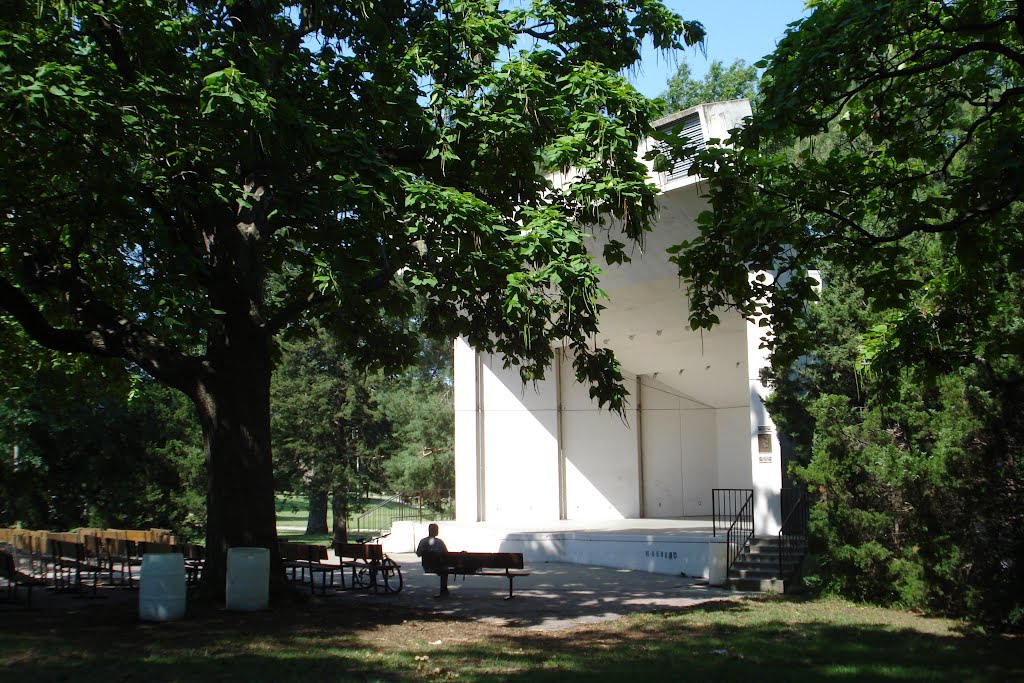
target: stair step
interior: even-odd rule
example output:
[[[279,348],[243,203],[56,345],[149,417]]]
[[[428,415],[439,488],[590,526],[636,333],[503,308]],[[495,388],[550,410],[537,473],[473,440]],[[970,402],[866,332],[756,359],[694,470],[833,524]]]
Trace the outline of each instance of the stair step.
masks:
[[[745,555],[759,557],[773,557],[778,558],[780,553],[778,548],[753,547],[745,549],[740,555]],[[806,553],[806,547],[797,547],[795,548],[791,548],[788,554],[793,555],[802,555]]]
[[[734,567],[729,572],[730,576],[741,578],[775,579],[780,578],[778,573],[777,568],[763,569],[756,568],[750,569],[742,569]]]
[[[780,557],[778,553],[749,553],[745,552],[740,554],[737,559],[744,560],[761,564],[773,563],[778,564]],[[794,553],[786,555],[782,559],[783,562],[799,562],[805,553]]]
[[[783,565],[780,572],[779,564],[754,564],[738,562],[732,565],[731,572],[754,572],[767,573],[776,576],[780,575],[785,576],[789,576],[794,574],[799,566],[796,564]]]
[[[724,582],[723,586],[729,589],[739,591],[762,592],[785,593],[785,580],[774,578],[761,579],[757,578],[729,578]]]
[[[761,548],[775,550],[781,545],[778,539],[774,538],[770,539],[758,539],[754,538],[750,543],[748,547],[753,548]],[[806,546],[806,540],[802,538],[790,537],[784,542],[791,547]]]
[[[752,562],[758,562],[763,564],[769,562],[774,562],[778,564],[779,553],[761,553],[743,552],[739,554],[740,559],[749,560]],[[802,551],[792,553],[788,553],[781,558],[783,562],[792,560],[799,561],[804,554]]]
[[[806,551],[806,542],[802,539],[786,538],[787,555],[780,568],[780,543],[777,537],[751,539],[750,543],[733,563],[725,585],[733,590],[750,591],[785,592],[785,578],[795,575]]]

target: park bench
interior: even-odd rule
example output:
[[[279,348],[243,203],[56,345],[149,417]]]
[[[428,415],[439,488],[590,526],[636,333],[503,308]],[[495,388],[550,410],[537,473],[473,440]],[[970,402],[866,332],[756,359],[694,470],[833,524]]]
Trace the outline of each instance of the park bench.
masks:
[[[402,590],[403,582],[400,566],[385,554],[381,545],[365,543],[337,543],[334,547],[335,553],[344,567],[351,569],[352,583],[353,588],[371,588],[376,592],[382,589],[387,593],[396,593]]]
[[[104,572],[104,567],[98,558],[91,554],[85,543],[73,539],[78,537],[74,534],[52,534],[47,538],[51,552],[51,561],[54,574],[54,586],[56,590],[81,592],[85,584],[84,577],[87,575],[91,576],[91,595],[96,596],[100,573]]]
[[[508,580],[509,590],[506,600],[513,598],[513,582],[516,577],[529,576],[530,572],[515,571],[511,570],[522,570],[524,566],[522,553],[499,553],[464,552],[425,553],[423,564],[425,570],[431,573],[439,574],[443,571],[451,575],[474,576],[490,576],[503,577]],[[489,570],[505,570],[503,571],[487,571]]]
[[[158,554],[181,553],[183,557],[187,584],[192,585],[197,584],[201,578],[203,569],[205,565],[205,547],[198,544],[176,542],[172,543],[153,541],[140,541],[134,544],[135,551],[138,555],[140,565],[142,556],[146,554]]]
[[[0,577],[4,578],[7,583],[7,594],[8,600],[13,601],[17,599],[17,586],[24,586],[27,590],[27,606],[31,608],[32,587],[47,585],[45,580],[19,571],[13,553],[7,550],[0,549]]]
[[[309,572],[309,579],[311,592],[315,592],[315,577],[318,572],[321,576],[321,594],[326,593],[328,575],[330,578],[330,586],[334,586],[334,572],[342,571],[342,588],[344,588],[344,567],[340,564],[328,563],[327,546],[287,541],[279,539],[278,547],[286,570],[290,571],[292,580],[296,580],[296,573],[299,572],[299,581],[305,583],[306,572]]]

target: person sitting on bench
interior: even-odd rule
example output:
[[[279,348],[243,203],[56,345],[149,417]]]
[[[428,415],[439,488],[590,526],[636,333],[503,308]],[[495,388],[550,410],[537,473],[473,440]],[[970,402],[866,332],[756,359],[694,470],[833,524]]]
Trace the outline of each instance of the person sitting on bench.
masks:
[[[425,572],[438,574],[440,578],[440,592],[436,597],[440,598],[445,597],[449,594],[448,585],[448,570],[443,561],[444,553],[448,552],[445,543],[438,537],[439,529],[437,523],[431,523],[428,527],[428,536],[419,541],[416,551],[416,555],[421,557],[422,566]]]

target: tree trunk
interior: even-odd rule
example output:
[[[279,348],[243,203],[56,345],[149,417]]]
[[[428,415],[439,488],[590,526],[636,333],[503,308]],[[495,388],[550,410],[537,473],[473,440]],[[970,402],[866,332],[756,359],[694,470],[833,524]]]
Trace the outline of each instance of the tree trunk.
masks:
[[[218,601],[223,599],[225,591],[227,550],[234,547],[261,547],[270,549],[271,595],[280,594],[285,586],[285,574],[277,544],[277,539],[270,429],[270,388],[271,360],[269,335],[261,334],[230,334],[226,332],[211,345],[195,397],[204,431],[204,445],[208,469],[206,556],[202,589],[203,596]]]
[[[343,480],[334,484],[332,491],[333,530],[332,543],[334,546],[348,542],[347,525],[347,517],[348,513],[347,504],[348,491],[347,490],[347,481]]]
[[[327,489],[318,489],[310,490],[308,498],[309,502],[309,506],[306,531],[305,535],[325,535],[330,533],[327,519],[329,498]]]

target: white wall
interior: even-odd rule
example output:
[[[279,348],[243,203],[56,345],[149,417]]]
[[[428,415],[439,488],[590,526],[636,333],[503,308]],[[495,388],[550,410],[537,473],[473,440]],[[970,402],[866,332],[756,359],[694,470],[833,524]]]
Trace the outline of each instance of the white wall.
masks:
[[[475,352],[463,338],[454,339],[453,384],[454,422],[454,457],[456,486],[455,493],[456,519],[467,522],[480,521],[481,515],[478,506],[481,501],[477,477],[478,429],[477,396],[477,358]]]
[[[693,536],[645,536],[628,534],[592,533],[581,531],[518,532],[491,525],[468,525],[441,521],[439,534],[450,550],[471,550],[477,552],[521,552],[527,564],[546,562],[562,562],[645,571],[650,573],[710,578],[713,586],[723,577],[725,547],[720,538]],[[391,534],[382,539],[383,550],[389,554],[413,552],[419,539],[427,535],[427,522],[394,522]]]
[[[523,386],[517,367],[503,368],[501,359],[485,355],[483,365],[483,402],[486,418],[484,425],[483,458],[485,493],[485,521],[521,521],[558,519],[558,459],[556,385],[552,379]]]
[[[749,406],[731,408],[718,410],[715,417],[717,433],[716,455],[717,459],[717,488],[752,488],[750,425]]]
[[[761,327],[756,320],[747,323],[747,364],[750,369],[749,388],[749,447],[755,507],[754,512],[755,533],[759,536],[772,536],[778,533],[781,524],[780,495],[782,484],[782,463],[781,450],[775,426],[763,403],[770,393],[761,380],[760,371],[769,364],[769,354],[762,346],[762,337],[771,327]],[[766,447],[762,453],[760,439],[767,440]],[[751,272],[750,277],[757,277]]]
[[[759,462],[757,428],[770,422],[764,412],[759,380],[748,380],[753,404],[721,409],[711,409],[647,375],[640,379],[642,445],[638,443],[636,410],[628,408],[624,418],[597,407],[585,387],[575,383],[570,361],[560,362],[560,389],[554,378],[524,387],[515,368],[504,369],[499,359],[484,355],[478,364],[471,349],[460,340],[456,342],[456,518],[460,521],[514,522],[556,520],[562,517],[561,476],[564,480],[564,518],[578,520],[698,516],[711,514],[712,488],[753,488],[758,491],[757,532],[771,533],[774,513],[766,497],[775,495],[781,483],[776,454],[769,463]],[[471,385],[478,375],[483,387],[478,393]],[[635,378],[627,378],[627,387],[637,393]],[[559,433],[565,475],[560,474]],[[562,403],[561,414],[558,409],[559,390]]]
[[[683,484],[684,514],[688,516],[707,515],[712,514],[711,503],[711,492],[716,485],[716,447],[717,441],[715,415],[717,411],[705,409],[682,410],[681,432],[683,441]]]
[[[623,417],[598,407],[596,402],[589,397],[588,388],[575,382],[571,362],[563,362],[562,367],[562,404],[561,427],[563,456],[565,460],[565,479],[566,519],[615,519],[640,517],[640,500],[637,436],[632,426],[636,424],[636,411],[632,408],[627,409]],[[626,386],[636,386],[630,380]]]
[[[717,431],[715,417],[716,411],[678,394],[673,388],[648,375],[642,378],[641,422],[643,461],[644,517],[663,518],[711,514],[711,490],[716,484]]]
[[[644,517],[655,518],[668,518],[682,516],[684,507],[683,496],[683,449],[681,399],[652,378],[643,377],[641,395],[641,422],[643,461]]]

